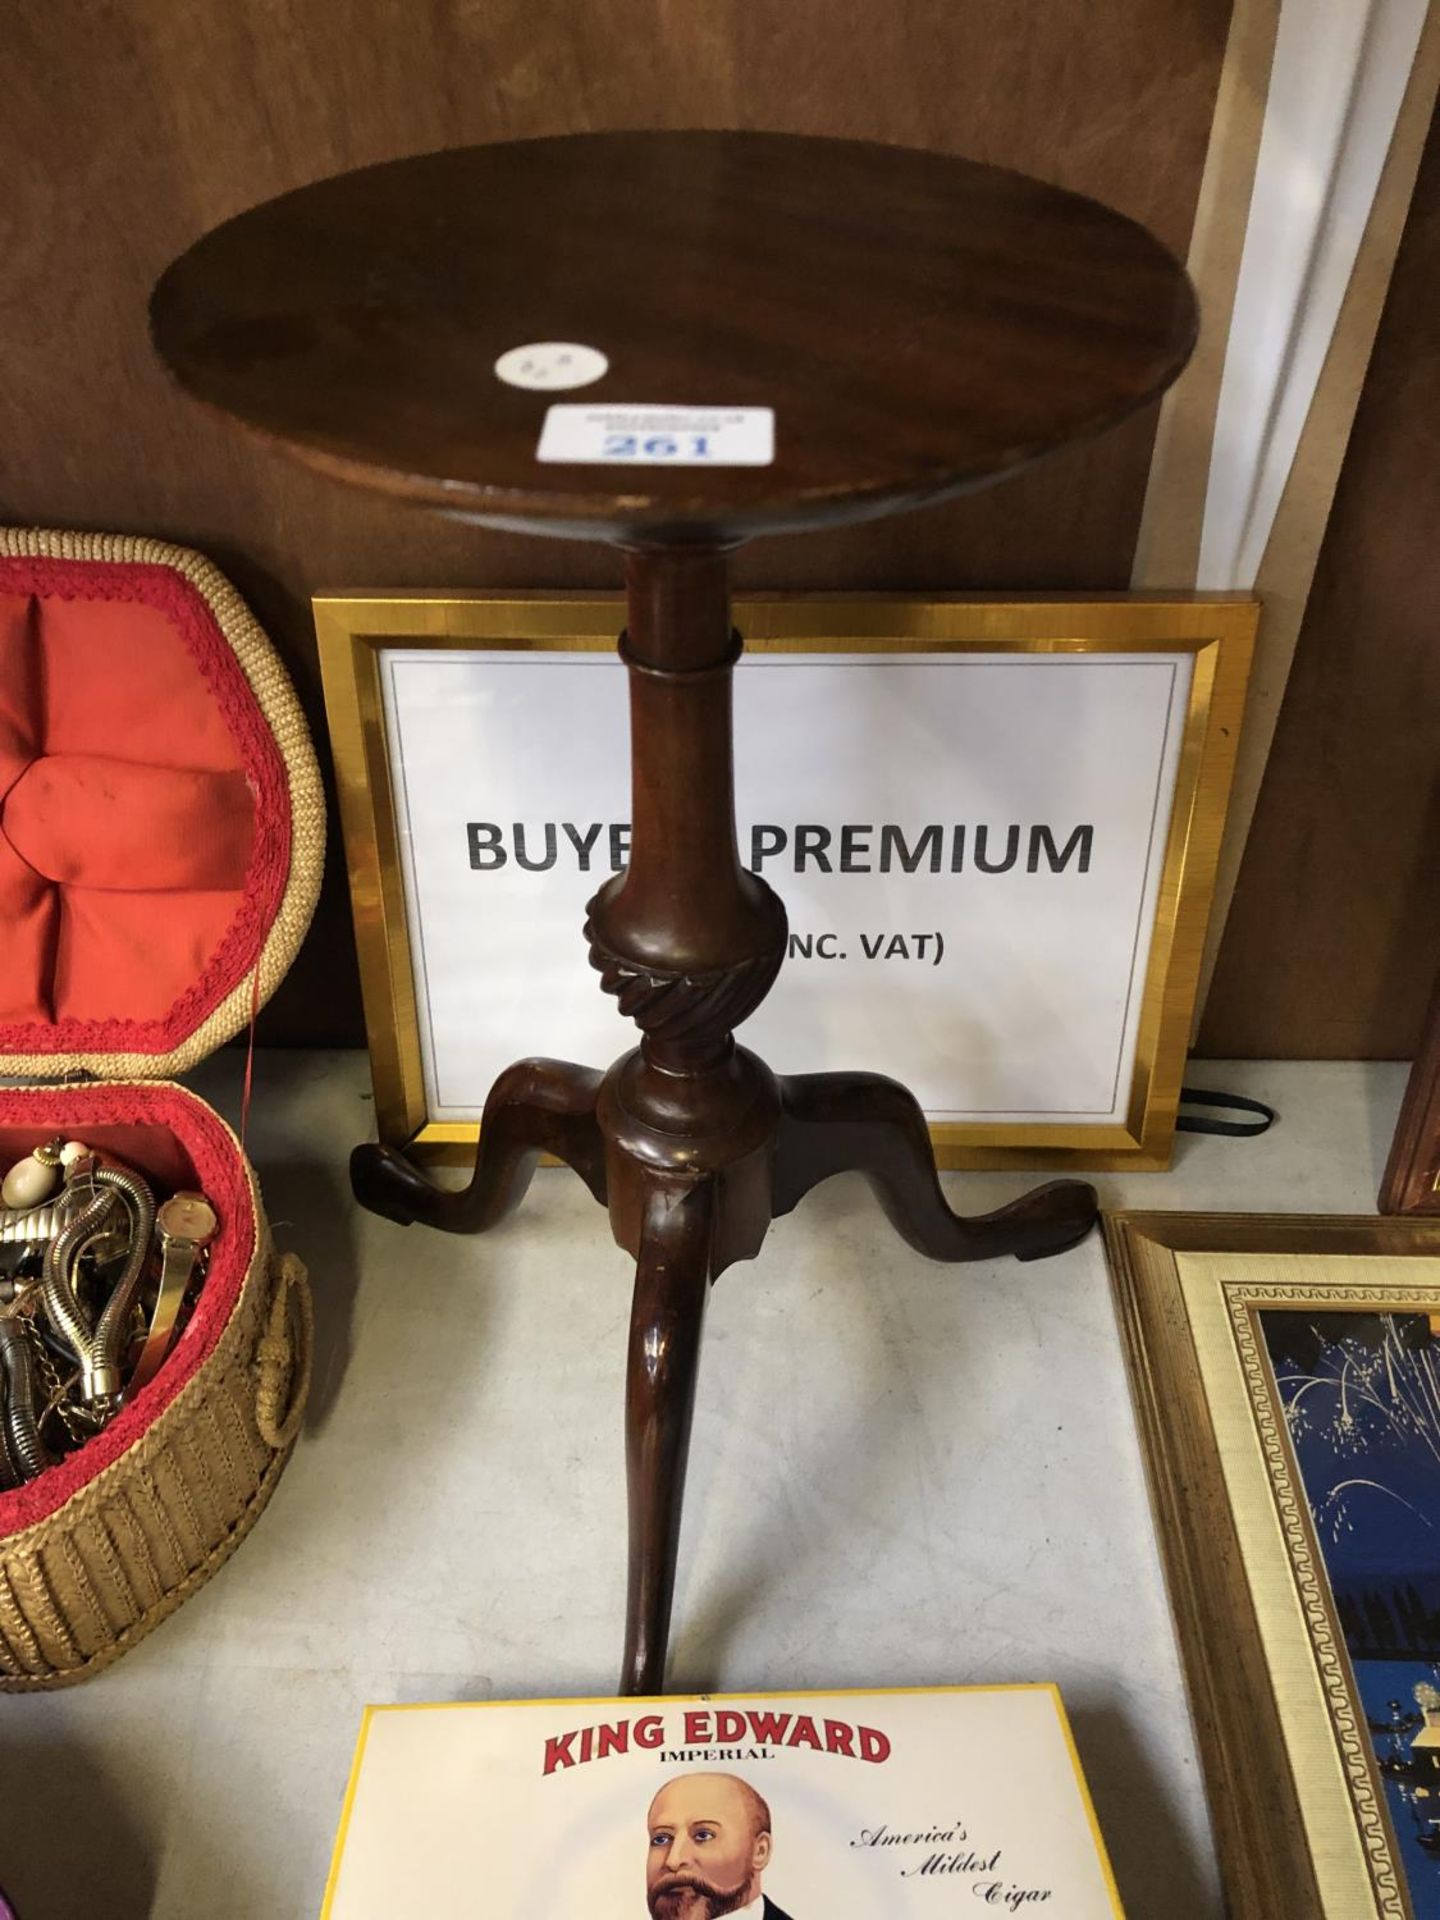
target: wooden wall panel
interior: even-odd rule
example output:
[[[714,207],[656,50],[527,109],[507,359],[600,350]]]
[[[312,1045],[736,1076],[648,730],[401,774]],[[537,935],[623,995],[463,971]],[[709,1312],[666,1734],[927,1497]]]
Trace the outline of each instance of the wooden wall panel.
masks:
[[[210,225],[265,197],[349,166],[461,142],[620,126],[747,126],[868,137],[947,149],[1022,168],[1104,199],[1147,223],[1183,256],[1191,226],[1229,18],[1226,0],[814,0],[246,0],[9,0],[0,11],[0,183],[0,518],[15,522],[155,533],[205,550],[238,582],[288,658],[317,729],[321,713],[307,598],[317,587],[601,587],[618,578],[606,553],[449,527],[317,480],[234,436],[171,390],[150,353],[143,322],[148,288],[167,261]],[[801,588],[1121,588],[1128,580],[1155,422],[1149,416],[979,498],[845,534],[759,545],[741,557],[741,585]],[[268,1040],[345,1041],[361,1037],[343,886],[334,860],[319,923],[293,978],[266,1013]]]
[[[1413,1054],[1440,955],[1440,331],[1440,122],[1432,126],[1334,502],[1200,1035],[1199,1050],[1214,1057],[1405,1058]]]

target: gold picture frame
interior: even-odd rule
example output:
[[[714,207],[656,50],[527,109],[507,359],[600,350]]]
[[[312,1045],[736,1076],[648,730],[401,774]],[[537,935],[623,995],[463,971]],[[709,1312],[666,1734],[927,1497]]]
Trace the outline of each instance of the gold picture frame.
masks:
[[[881,651],[1176,652],[1194,659],[1154,933],[1145,974],[1135,1070],[1123,1125],[935,1123],[930,1131],[943,1168],[1159,1169],[1168,1166],[1199,971],[1259,612],[1256,600],[1243,594],[994,598],[744,595],[734,609],[748,648],[758,651]],[[546,593],[427,594],[391,593],[316,595],[313,605],[351,888],[379,1137],[431,1163],[466,1165],[473,1157],[478,1124],[432,1120],[427,1113],[411,950],[384,723],[379,657],[388,648],[594,651],[613,647],[624,614],[620,598]]]
[[[1313,1388],[1309,1374],[1278,1370],[1273,1342],[1305,1337],[1339,1339],[1347,1315],[1357,1332],[1391,1314],[1440,1325],[1440,1222],[1309,1216],[1214,1216],[1130,1211],[1104,1219],[1106,1245],[1157,1527],[1219,1851],[1229,1914],[1236,1920],[1415,1920],[1406,1880],[1419,1845],[1440,1850],[1440,1823],[1401,1847],[1388,1801],[1403,1798],[1399,1767],[1379,1765],[1380,1726],[1368,1715],[1330,1575],[1340,1564],[1316,1525],[1317,1468],[1308,1495],[1293,1434],[1320,1417],[1298,1403]],[[1343,1376],[1313,1381],[1345,1418]],[[1286,1314],[1306,1334],[1272,1334],[1261,1317]],[[1440,1858],[1422,1857],[1440,1893]],[[1389,1666],[1368,1687],[1398,1685]]]

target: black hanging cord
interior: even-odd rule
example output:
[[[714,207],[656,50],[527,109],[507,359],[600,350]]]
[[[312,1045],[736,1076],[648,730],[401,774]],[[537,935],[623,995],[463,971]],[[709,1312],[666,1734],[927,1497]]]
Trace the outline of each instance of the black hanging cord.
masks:
[[[1177,1131],[1242,1138],[1254,1137],[1266,1132],[1278,1117],[1276,1111],[1264,1103],[1246,1096],[1184,1086],[1180,1096],[1180,1106],[1210,1107],[1255,1116],[1244,1120],[1220,1118],[1215,1115],[1180,1113],[1176,1123]]]

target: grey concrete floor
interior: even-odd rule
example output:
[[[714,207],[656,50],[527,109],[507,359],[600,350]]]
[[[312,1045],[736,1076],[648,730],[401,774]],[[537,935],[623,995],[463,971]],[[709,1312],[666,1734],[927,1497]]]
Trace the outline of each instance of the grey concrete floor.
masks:
[[[371,1128],[364,1056],[268,1053],[258,1057],[250,1142],[278,1239],[310,1264],[319,1320],[316,1384],[305,1434],[272,1506],[232,1564],[114,1670],[65,1694],[0,1700],[0,1879],[27,1920],[314,1920],[364,1702],[610,1693],[617,1672],[624,1580],[621,1398],[630,1270],[581,1184],[563,1170],[539,1174],[520,1216],[480,1241],[399,1229],[356,1212],[347,1196],[345,1155]],[[1099,1239],[1043,1265],[934,1266],[896,1241],[859,1179],[843,1177],[776,1225],[759,1261],[724,1275],[710,1302],[676,1606],[671,1685],[681,1691],[1053,1680],[1064,1690],[1131,1920],[1209,1920],[1220,1911],[1215,1866]],[[1256,1142],[1182,1137],[1171,1173],[1101,1179],[1105,1203],[1205,1210],[1371,1211],[1405,1076],[1398,1065],[1205,1065],[1203,1081],[1272,1100],[1282,1123]],[[952,1202],[979,1212],[1032,1183],[1011,1174],[952,1176]],[[243,1059],[231,1052],[192,1078],[197,1090],[233,1119]]]

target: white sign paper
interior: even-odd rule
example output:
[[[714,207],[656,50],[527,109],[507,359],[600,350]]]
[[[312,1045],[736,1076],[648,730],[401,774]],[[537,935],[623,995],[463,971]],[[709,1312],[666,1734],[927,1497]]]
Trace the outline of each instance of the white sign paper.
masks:
[[[734,679],[740,854],[778,890],[790,914],[790,956],[771,995],[740,1034],[777,1072],[877,1069],[908,1083],[934,1121],[1098,1125],[1124,1121],[1191,676],[1190,656],[1172,653],[1036,653],[832,654],[752,651]],[[627,675],[611,652],[391,650],[381,653],[387,731],[415,967],[429,1119],[478,1119],[491,1082],[509,1061],[535,1052],[604,1068],[637,1039],[589,970],[581,933],[587,900],[626,859],[629,820]]]
[[[322,1920],[572,1920],[697,1920],[721,1912],[784,1920],[940,1920],[945,1916],[1114,1920],[1121,1912],[1055,1690],[1041,1685],[919,1692],[372,1708],[366,1718]]]
[[[536,458],[549,463],[675,466],[767,466],[774,458],[774,411],[767,407],[709,408],[625,405],[553,404],[547,411]]]

